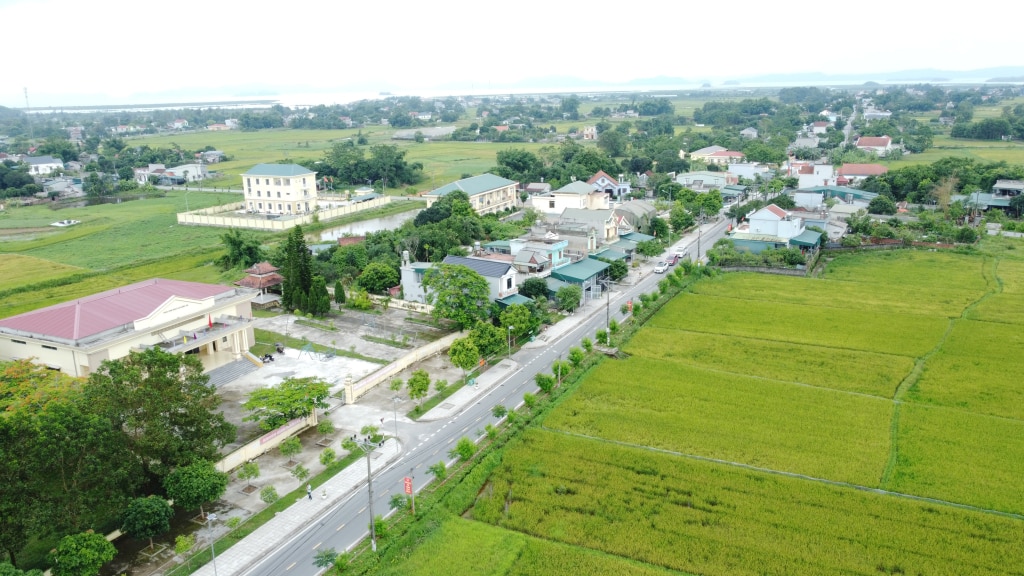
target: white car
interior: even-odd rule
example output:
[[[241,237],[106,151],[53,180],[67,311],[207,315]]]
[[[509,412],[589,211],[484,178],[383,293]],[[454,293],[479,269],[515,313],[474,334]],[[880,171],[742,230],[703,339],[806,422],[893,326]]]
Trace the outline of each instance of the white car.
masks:
[[[661,274],[667,271],[669,267],[668,263],[661,261],[663,262],[658,262],[654,270],[655,273]]]

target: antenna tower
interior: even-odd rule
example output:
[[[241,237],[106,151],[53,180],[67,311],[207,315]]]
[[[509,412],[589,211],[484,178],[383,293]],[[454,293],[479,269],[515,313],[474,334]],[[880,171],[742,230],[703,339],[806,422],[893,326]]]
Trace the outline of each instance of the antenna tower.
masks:
[[[31,117],[29,113],[30,108],[29,103],[28,96],[27,87],[24,87],[23,90],[26,104],[25,108],[29,131],[29,139],[31,142],[34,138],[32,125],[31,121]]]

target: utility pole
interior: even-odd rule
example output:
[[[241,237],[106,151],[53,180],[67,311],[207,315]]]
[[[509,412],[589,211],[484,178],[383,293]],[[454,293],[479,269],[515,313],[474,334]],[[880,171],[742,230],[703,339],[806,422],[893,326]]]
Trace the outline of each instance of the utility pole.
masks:
[[[367,479],[369,500],[370,530],[371,548],[373,552],[377,551],[375,528],[375,519],[373,509],[372,475],[371,464],[371,454],[376,445],[371,442],[366,441],[360,442],[360,446],[366,455],[367,459]]]

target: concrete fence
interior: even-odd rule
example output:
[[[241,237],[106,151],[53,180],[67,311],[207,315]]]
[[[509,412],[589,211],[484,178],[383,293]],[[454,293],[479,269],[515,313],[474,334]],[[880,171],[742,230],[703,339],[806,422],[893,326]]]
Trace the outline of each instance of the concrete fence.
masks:
[[[383,367],[354,383],[347,379],[344,385],[345,403],[350,405],[363,395],[382,382],[389,382],[394,376],[415,363],[447,350],[455,340],[465,335],[462,333],[454,333],[419,348]]]
[[[809,269],[774,268],[768,267],[746,266],[731,266],[729,267],[716,267],[717,270],[724,272],[749,272],[769,274],[795,276],[806,276]]]
[[[314,213],[288,216],[280,219],[270,219],[245,212],[247,207],[244,202],[228,204],[209,208],[194,210],[177,214],[178,224],[252,229],[274,231],[285,231],[297,225],[309,225],[315,217],[324,222],[352,214],[389,204],[393,200],[389,195],[376,199],[349,205],[320,210]]]
[[[417,302],[403,300],[395,298],[391,298],[384,296],[369,294],[369,298],[377,305],[383,306],[384,301],[388,301],[388,307],[393,308],[400,309],[429,314],[433,312],[433,306],[428,304]]]
[[[217,470],[227,473],[247,462],[277,447],[287,439],[300,433],[306,429],[317,425],[317,418],[314,410],[310,415],[304,418],[296,418],[278,428],[267,433],[228,454],[214,465]]]

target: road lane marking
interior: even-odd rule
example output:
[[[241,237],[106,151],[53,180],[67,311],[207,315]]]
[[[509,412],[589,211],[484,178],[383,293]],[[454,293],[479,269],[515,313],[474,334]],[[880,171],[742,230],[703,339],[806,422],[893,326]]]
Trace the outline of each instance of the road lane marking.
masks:
[[[336,527],[336,532],[339,531],[344,528],[346,524],[344,523],[343,523],[339,525],[337,529]]]
[[[321,546],[323,542],[322,541],[313,546],[313,550],[315,550],[320,546]]]
[[[294,562],[286,568],[286,571],[292,569],[297,563],[298,562]]]
[[[365,511],[367,507],[365,506],[359,510],[359,512],[360,514]]]

